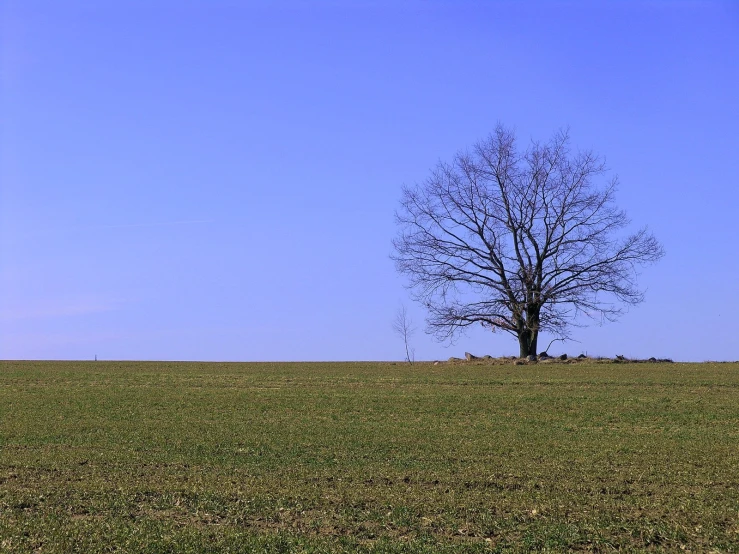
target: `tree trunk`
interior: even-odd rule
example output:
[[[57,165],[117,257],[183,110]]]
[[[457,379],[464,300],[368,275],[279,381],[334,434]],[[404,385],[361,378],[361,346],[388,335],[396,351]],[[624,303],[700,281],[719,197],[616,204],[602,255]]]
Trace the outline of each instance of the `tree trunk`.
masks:
[[[538,332],[527,329],[522,330],[518,333],[520,352],[519,357],[524,358],[530,355],[536,355]]]

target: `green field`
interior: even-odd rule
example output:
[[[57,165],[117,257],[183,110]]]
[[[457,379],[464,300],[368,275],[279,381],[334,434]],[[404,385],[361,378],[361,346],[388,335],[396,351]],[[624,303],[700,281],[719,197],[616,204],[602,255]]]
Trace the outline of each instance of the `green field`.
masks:
[[[523,365],[480,363],[439,364],[334,363],[0,362],[0,552],[407,552],[648,551],[739,552],[739,363],[673,364],[592,363]]]

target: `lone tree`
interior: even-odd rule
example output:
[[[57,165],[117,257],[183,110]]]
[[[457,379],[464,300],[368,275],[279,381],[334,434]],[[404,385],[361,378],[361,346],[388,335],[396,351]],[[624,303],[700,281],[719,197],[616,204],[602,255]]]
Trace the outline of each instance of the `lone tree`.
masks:
[[[471,151],[459,152],[449,164],[440,162],[423,183],[403,188],[401,205],[395,216],[399,231],[393,242],[397,270],[408,277],[414,300],[420,301],[428,310],[428,330],[442,340],[452,338],[462,329],[476,324],[510,333],[518,337],[521,358],[536,353],[538,334],[544,330],[566,340],[569,326],[578,322],[580,313],[600,321],[617,319],[625,305],[636,305],[644,299],[636,284],[637,269],[664,256],[661,245],[646,228],[624,235],[620,232],[630,223],[625,213],[614,205],[617,177],[597,182],[608,173],[603,159],[591,152],[571,152],[568,131],[559,131],[545,144],[534,142],[524,151],[518,148],[514,133],[500,124],[488,138],[475,144]]]

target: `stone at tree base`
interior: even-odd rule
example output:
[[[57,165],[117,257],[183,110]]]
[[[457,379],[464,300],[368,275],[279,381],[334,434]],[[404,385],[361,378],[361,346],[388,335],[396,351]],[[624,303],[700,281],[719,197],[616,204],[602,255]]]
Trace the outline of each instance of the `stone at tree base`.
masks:
[[[528,356],[527,356],[526,360],[530,362],[535,361],[537,361],[537,356],[533,354]]]

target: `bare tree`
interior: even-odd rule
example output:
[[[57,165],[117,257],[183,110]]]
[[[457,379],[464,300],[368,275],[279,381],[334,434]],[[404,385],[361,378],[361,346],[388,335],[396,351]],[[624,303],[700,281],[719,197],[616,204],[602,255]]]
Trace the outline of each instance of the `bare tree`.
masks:
[[[451,163],[439,163],[423,183],[403,189],[401,207],[395,214],[399,230],[394,242],[394,261],[399,272],[406,275],[414,298],[428,309],[427,330],[441,339],[451,339],[461,330],[475,324],[513,334],[519,341],[520,357],[536,353],[538,334],[545,331],[567,339],[569,327],[585,315],[600,321],[617,319],[625,305],[635,305],[644,299],[636,284],[637,269],[664,256],[661,245],[646,228],[621,236],[629,221],[625,213],[613,204],[618,178],[605,179],[601,186],[595,182],[608,173],[603,159],[589,151],[571,152],[568,131],[559,131],[545,144],[534,142],[523,152],[517,147],[514,133],[500,124],[488,138],[477,143],[471,150],[458,153]]]
[[[392,327],[396,334],[403,340],[406,354],[406,360],[409,364],[413,364],[415,360],[415,349],[410,346],[410,338],[415,331],[412,322],[407,313],[405,305],[401,305],[396,314]]]

